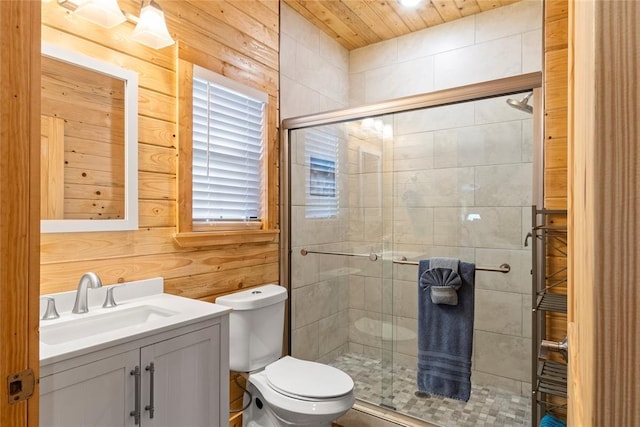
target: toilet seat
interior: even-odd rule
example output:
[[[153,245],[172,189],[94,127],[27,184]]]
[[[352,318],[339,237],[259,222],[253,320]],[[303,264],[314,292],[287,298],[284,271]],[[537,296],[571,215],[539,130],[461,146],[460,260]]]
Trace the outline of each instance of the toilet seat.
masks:
[[[353,405],[355,401],[353,391],[342,396],[334,398],[320,399],[292,397],[277,390],[268,382],[265,370],[249,374],[248,383],[248,390],[253,393],[253,397],[261,400],[264,408],[275,416],[278,421],[275,425],[281,426],[317,426],[322,425],[330,426],[332,421],[348,411]],[[264,412],[263,408],[259,410],[252,404],[246,415],[248,420],[253,420]],[[274,425],[266,423],[258,425]]]
[[[315,362],[301,360],[288,356],[286,356],[267,366],[264,371],[269,386],[278,392],[293,398],[313,401],[318,400],[331,399],[346,395],[352,392],[354,383],[350,376],[336,368]]]

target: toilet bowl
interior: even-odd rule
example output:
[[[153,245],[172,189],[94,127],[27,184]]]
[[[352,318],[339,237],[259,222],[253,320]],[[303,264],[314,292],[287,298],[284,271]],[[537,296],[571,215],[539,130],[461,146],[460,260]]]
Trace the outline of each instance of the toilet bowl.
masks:
[[[248,390],[253,394],[253,402],[245,414],[249,425],[258,427],[295,426],[307,426],[312,427],[330,426],[331,422],[348,411],[354,404],[353,381],[347,374],[335,368],[318,363],[300,360],[289,356],[285,357],[269,365],[265,369],[249,375]],[[252,419],[256,424],[249,424]]]
[[[247,408],[243,414],[243,427],[273,427],[288,426],[311,427],[329,427],[333,421],[348,411],[354,403],[353,380],[347,374],[336,368],[316,362],[302,360],[289,356],[280,358],[284,328],[284,302],[287,296],[286,289],[277,285],[266,285],[217,298],[216,303],[234,308],[230,316],[230,367],[233,371],[248,373],[247,389],[251,396],[245,395],[245,404]]]

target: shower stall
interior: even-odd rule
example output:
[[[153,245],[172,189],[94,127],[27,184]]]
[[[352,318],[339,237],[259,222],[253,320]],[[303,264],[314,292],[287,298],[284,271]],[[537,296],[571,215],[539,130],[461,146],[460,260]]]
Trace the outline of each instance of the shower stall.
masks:
[[[530,419],[531,283],[531,252],[524,242],[531,223],[531,207],[541,192],[538,177],[542,161],[540,151],[538,89],[541,83],[539,72],[371,105],[285,120],[283,130],[281,190],[283,194],[282,281],[289,289],[289,348],[292,356],[337,366],[354,378],[359,403],[441,426],[528,425]],[[418,261],[432,257],[451,257],[476,264],[471,399],[467,402],[419,393],[416,383],[418,316]],[[522,106],[534,105],[532,112]]]

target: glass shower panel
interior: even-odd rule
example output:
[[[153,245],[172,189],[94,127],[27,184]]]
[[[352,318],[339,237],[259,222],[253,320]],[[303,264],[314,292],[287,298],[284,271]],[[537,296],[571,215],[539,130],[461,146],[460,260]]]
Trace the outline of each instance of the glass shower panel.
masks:
[[[391,206],[392,184],[384,180],[393,178],[390,172],[384,173],[384,139],[391,129],[391,122],[380,117],[353,121],[290,131],[291,265],[292,312],[292,356],[337,365],[348,364],[345,370],[353,376],[357,384],[365,384],[369,395],[360,397],[377,405],[384,401],[383,396],[390,395],[393,346],[391,307],[391,263],[384,263],[382,254],[391,239],[383,234],[383,224],[391,224],[384,216],[392,213],[383,206]],[[358,382],[356,369],[369,380]],[[341,356],[352,353],[358,355],[360,360]]]
[[[496,417],[495,425],[506,425],[514,418],[528,420],[530,352],[530,250],[522,245],[529,226],[533,189],[533,122],[531,114],[513,108],[506,102],[508,98],[521,99],[526,93],[434,107],[293,130],[289,133],[290,152],[291,355],[336,366],[354,377],[356,398],[438,425],[473,426],[490,417]],[[452,257],[481,266],[497,267],[506,262],[512,266],[509,274],[476,270],[475,301],[472,365],[472,401],[464,402],[416,393],[418,349],[418,261],[433,257]]]
[[[394,114],[392,251],[396,261],[407,259],[408,263],[396,262],[393,278],[394,323],[395,327],[393,406],[399,412],[440,425],[472,426],[478,423],[480,414],[502,413],[495,425],[510,425],[512,413],[517,412],[525,425],[529,385],[530,311],[527,307],[530,289],[530,250],[522,245],[530,224],[530,209],[533,193],[533,124],[531,114],[514,109],[505,101],[509,98],[521,99],[524,93]],[[452,257],[481,266],[497,267],[504,263],[513,265],[510,274],[475,270],[475,299],[472,364],[472,400],[486,395],[486,402],[473,411],[467,410],[474,404],[433,396],[416,395],[418,311],[417,298],[418,261],[433,257]],[[447,407],[449,412],[432,411],[433,407]]]

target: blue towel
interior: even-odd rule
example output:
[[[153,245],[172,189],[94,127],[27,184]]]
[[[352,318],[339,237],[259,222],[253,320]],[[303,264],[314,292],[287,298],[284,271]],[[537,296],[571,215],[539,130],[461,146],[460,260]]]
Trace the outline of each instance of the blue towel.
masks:
[[[459,268],[459,259],[447,258],[430,258],[430,262],[429,269],[420,275],[420,283],[421,287],[429,288],[431,299],[434,304],[441,304],[458,305],[458,300],[457,291],[462,285],[462,280],[458,274]]]
[[[546,414],[541,420],[539,426],[542,427],[566,427],[566,423],[563,421],[553,416],[554,415]]]
[[[429,260],[421,260],[419,264],[418,291],[418,363],[417,384],[420,392],[431,393],[468,402],[471,390],[471,360],[473,341],[475,264],[460,262],[458,272],[462,279],[462,285],[458,291],[458,305],[434,304],[431,300],[428,289],[422,285],[421,277],[429,268]]]

